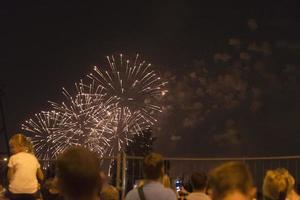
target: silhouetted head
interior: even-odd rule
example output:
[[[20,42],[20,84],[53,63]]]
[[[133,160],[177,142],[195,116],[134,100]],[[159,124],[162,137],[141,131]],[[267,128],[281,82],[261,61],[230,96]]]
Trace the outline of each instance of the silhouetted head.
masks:
[[[57,173],[58,183],[59,189],[65,198],[66,199],[91,199],[97,195],[101,187],[100,168],[99,169],[100,164],[99,160],[96,154],[82,147],[72,147],[60,155],[57,160]]]
[[[255,188],[253,186],[253,180],[250,172],[246,164],[242,162],[228,162],[221,165],[212,170],[209,177],[209,184],[212,190],[213,198],[217,200],[223,199],[229,195],[229,194],[238,193],[248,199],[252,198],[255,192]]]
[[[193,188],[193,190],[205,190],[205,187],[206,189],[208,179],[206,174],[203,172],[197,172],[193,173],[191,177],[191,181]]]
[[[143,165],[144,174],[146,179],[153,180],[157,180],[163,177],[163,159],[162,155],[155,153],[150,153],[144,158]]]

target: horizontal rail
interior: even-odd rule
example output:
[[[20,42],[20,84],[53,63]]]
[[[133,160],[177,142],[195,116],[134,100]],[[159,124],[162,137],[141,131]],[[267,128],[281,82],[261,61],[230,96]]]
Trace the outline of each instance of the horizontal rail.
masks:
[[[300,159],[300,156],[296,155],[297,156],[279,156],[261,157],[208,157],[204,158],[186,157],[164,157],[164,160],[177,161],[238,161],[257,160],[277,160],[296,159]],[[139,156],[127,156],[127,159],[138,160],[140,160],[144,158],[140,156]]]
[[[207,157],[203,158],[189,157],[164,157],[164,160],[175,161],[242,161],[261,160],[281,160],[296,159],[300,159],[300,155],[296,155],[294,156],[279,156],[251,157]],[[127,158],[127,160],[141,160],[145,157],[139,156],[126,156]],[[116,155],[112,157],[103,157],[100,159],[108,160],[113,159],[117,159]],[[48,162],[46,161],[52,162],[56,160],[46,160],[42,159],[38,161],[44,162]],[[0,162],[6,162],[8,161],[0,160]]]

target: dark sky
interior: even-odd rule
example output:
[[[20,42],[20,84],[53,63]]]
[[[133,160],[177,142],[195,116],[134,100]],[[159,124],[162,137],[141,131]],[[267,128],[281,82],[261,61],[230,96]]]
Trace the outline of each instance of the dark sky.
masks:
[[[299,22],[297,6],[274,3],[270,4],[253,1],[241,1],[231,4],[227,2],[220,4],[220,2],[188,1],[129,1],[98,1],[98,3],[70,3],[59,1],[45,1],[38,3],[4,3],[0,6],[1,28],[0,85],[4,88],[5,94],[4,98],[5,115],[9,134],[19,131],[21,122],[40,110],[47,109],[47,100],[54,100],[59,101],[62,96],[59,92],[62,86],[72,88],[74,82],[78,80],[91,70],[91,66],[104,63],[106,55],[122,52],[131,55],[139,52],[145,58],[155,64],[173,68],[181,67],[185,64],[214,50],[229,36],[235,34],[241,34],[245,31],[247,18],[255,18],[258,22],[271,27],[274,21],[285,20],[287,25],[287,30],[273,35],[283,34],[292,39],[298,39],[299,26],[295,26],[295,21]]]

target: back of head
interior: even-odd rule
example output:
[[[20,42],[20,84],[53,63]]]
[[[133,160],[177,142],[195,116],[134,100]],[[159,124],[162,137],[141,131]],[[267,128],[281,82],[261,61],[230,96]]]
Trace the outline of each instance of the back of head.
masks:
[[[58,185],[60,190],[64,196],[70,199],[86,199],[92,196],[97,193],[100,188],[101,184],[99,172],[100,172],[99,166],[100,164],[97,155],[93,153],[82,147],[72,147],[59,156],[57,160],[57,169]]]
[[[248,193],[253,186],[253,182],[251,174],[248,168],[245,163],[239,162],[228,162],[217,167],[211,171],[209,178],[209,184],[212,190],[213,195],[214,199],[223,199],[228,194],[236,191],[241,193],[245,195],[248,195]]]
[[[12,153],[17,153],[21,151],[26,151],[27,149],[28,141],[26,137],[25,136],[25,135],[19,133],[14,135],[10,138],[9,143]]]
[[[151,153],[145,157],[143,163],[143,168],[144,174],[146,179],[152,180],[156,180],[162,177],[163,175],[163,159],[162,155],[155,153]]]
[[[291,175],[287,170],[282,168],[279,168],[275,170],[268,170],[264,179],[263,186],[263,195],[265,199],[272,200],[282,200],[286,199],[287,194],[293,190],[294,189],[295,181],[293,177]]]
[[[205,173],[203,172],[196,172],[192,174],[191,178],[191,182],[194,190],[204,190],[206,188],[207,184],[207,177]]]

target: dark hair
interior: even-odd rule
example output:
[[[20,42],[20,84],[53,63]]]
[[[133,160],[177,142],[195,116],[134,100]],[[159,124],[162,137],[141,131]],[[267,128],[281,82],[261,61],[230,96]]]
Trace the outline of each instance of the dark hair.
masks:
[[[155,153],[151,153],[145,157],[143,163],[143,168],[144,174],[146,179],[155,180],[159,178],[163,175],[162,173],[163,163],[163,159],[162,155]]]
[[[203,172],[196,172],[194,173],[193,173],[191,177],[191,181],[193,189],[200,190],[204,190],[206,188],[207,184],[207,175]]]
[[[79,199],[83,197],[88,197],[94,194],[98,190],[100,190],[101,184],[99,170],[100,172],[100,164],[97,155],[93,153],[82,147],[72,147],[59,156],[57,160],[57,174],[59,187],[63,195],[67,196],[73,199]]]
[[[209,176],[209,184],[213,192],[214,199],[221,199],[225,197],[228,193],[236,190],[244,194],[247,194],[249,190],[253,185],[253,182],[252,177],[247,165],[241,162],[228,162],[226,163],[221,165],[212,170]]]

